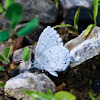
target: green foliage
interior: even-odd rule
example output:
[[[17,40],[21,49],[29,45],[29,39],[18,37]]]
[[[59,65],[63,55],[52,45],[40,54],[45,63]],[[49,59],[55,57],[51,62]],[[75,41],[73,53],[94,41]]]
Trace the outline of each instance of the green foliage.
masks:
[[[26,35],[30,33],[38,26],[39,22],[38,18],[35,18],[30,21],[31,22],[26,23],[26,25],[16,34],[19,36],[21,36]]]
[[[29,47],[25,47],[23,54],[22,60],[23,59],[24,61],[28,61],[29,60],[31,55]]]
[[[99,1],[97,0],[92,0],[93,8],[93,14],[94,20],[94,24],[90,24],[87,28],[85,34],[85,36],[86,38],[94,26],[97,26],[97,19],[98,11]]]
[[[93,96],[91,92],[90,90],[89,95],[91,98],[91,100],[96,100]]]
[[[86,29],[85,33],[85,37],[87,37],[89,33],[92,29],[94,26],[94,24],[90,24]]]
[[[5,71],[4,67],[2,67],[4,66],[0,67],[0,71]]]
[[[77,33],[78,31],[78,22],[80,9],[82,7],[79,7],[75,14],[74,19],[74,28]]]
[[[10,47],[8,47],[4,49],[4,56],[0,55],[0,61],[3,61],[4,64],[8,64],[9,62],[8,58],[9,58],[11,50]]]
[[[4,13],[2,12],[4,11],[2,5],[0,3],[0,13]]]
[[[9,19],[10,19],[11,23],[10,21],[11,27],[10,25],[11,29],[14,29],[17,24],[18,24],[22,17],[23,13],[23,8],[21,4],[17,3],[13,2],[15,3],[13,3],[7,8],[5,16],[6,17]]]
[[[53,26],[53,28],[63,27],[67,27],[65,26],[70,27],[72,27],[78,34],[78,22],[80,9],[82,7],[79,7],[75,14],[74,19],[74,26],[73,26],[69,24],[64,24]]]
[[[8,47],[4,49],[4,56],[8,59],[10,55],[11,50],[10,47]]]
[[[54,0],[57,5],[58,8],[60,1],[60,0]]]
[[[38,100],[49,100],[48,95],[44,94],[46,93],[34,91],[28,90],[24,90],[25,95],[26,94],[33,99]]]
[[[97,21],[98,9],[99,1],[97,0],[92,0],[93,6],[93,11],[94,21],[95,27],[97,25]]]
[[[10,27],[9,31],[3,30],[5,31],[0,31],[0,42],[2,42],[6,41],[10,38],[13,39],[13,35],[14,29],[16,26],[21,20],[23,13],[23,9],[22,5],[16,2],[14,1],[16,0],[5,0],[5,12],[3,14],[4,16],[10,20]],[[0,71],[5,71],[5,72],[10,79],[11,77],[11,75],[9,73],[6,68],[8,66],[12,63],[20,62],[21,60],[13,62],[10,62],[9,58],[11,49],[9,48],[11,47],[8,47],[4,49],[4,56],[0,55],[0,60],[2,67],[0,67]],[[31,22],[26,23],[25,27],[22,28],[17,34],[18,36],[22,36],[28,34],[34,30],[36,30],[34,29],[38,26],[39,22],[38,18],[35,18],[30,21]],[[25,61],[28,61],[30,58],[30,50],[27,46],[24,51],[22,59]],[[3,11],[3,9],[1,5],[0,6],[0,13],[2,13]]]
[[[73,95],[73,94],[66,91],[59,91],[61,92],[57,92],[54,96],[55,100],[76,100],[76,96]]]
[[[64,27],[72,27],[73,29],[73,26],[69,24],[60,24],[62,25],[57,25],[52,28]]]
[[[5,0],[5,13],[3,13],[4,16],[10,20],[10,27],[9,31],[7,31],[5,30],[0,32],[0,41],[2,42],[6,41],[10,38],[13,38],[13,35],[14,29],[19,22],[20,22],[23,15],[23,11],[24,13],[22,5],[16,2],[14,1],[16,0]],[[19,36],[21,36],[26,35],[30,33],[34,30],[35,30],[35,29],[39,24],[39,19],[37,18],[35,18],[30,21],[31,22],[26,23],[26,24],[22,29],[21,28],[17,34]],[[0,3],[0,13],[4,12],[3,11],[3,9]],[[9,33],[10,31],[10,35]]]
[[[11,47],[8,47],[4,49],[4,56],[0,55],[0,61],[4,61],[1,63],[8,64],[9,62],[9,58],[11,49],[9,48]],[[2,69],[1,67],[1,69],[0,72]]]
[[[5,9],[7,9],[11,4],[15,2],[15,0],[5,0]]]
[[[46,94],[42,92],[38,92],[29,90],[24,90],[24,93],[28,95],[30,97],[35,100],[76,100],[76,96],[73,95],[73,94],[66,91],[62,91],[58,92],[54,95],[53,94],[51,91],[52,90],[48,90]]]
[[[5,84],[6,83],[0,83],[0,87],[4,88]]]
[[[11,49],[12,48],[8,47],[3,50],[4,54],[4,56],[0,55],[0,71],[4,71],[10,79],[12,77],[7,70],[6,67],[9,67],[10,64],[14,63],[18,62],[17,63],[23,60],[16,61],[14,62],[10,62],[9,58],[11,50]],[[30,58],[30,49],[27,47],[25,47],[22,59],[25,61],[28,61]]]
[[[0,57],[0,61],[5,61],[5,59],[1,54]]]
[[[3,42],[8,40],[9,38],[9,32],[7,31],[1,31],[0,34],[0,41]]]

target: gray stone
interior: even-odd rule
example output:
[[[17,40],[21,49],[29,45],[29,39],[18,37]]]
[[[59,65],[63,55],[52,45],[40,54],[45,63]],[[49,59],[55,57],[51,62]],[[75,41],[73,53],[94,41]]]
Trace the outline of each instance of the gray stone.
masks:
[[[14,0],[17,2],[21,3],[23,5],[24,9],[24,15],[22,20],[23,22],[28,21],[32,19],[33,19],[34,16],[35,18],[36,14],[38,16],[41,23],[47,24],[54,23],[56,21],[57,17],[57,12],[56,5],[50,0]]]
[[[14,63],[16,61],[22,60],[22,56],[23,54],[24,48],[20,48],[22,49],[15,50],[13,54],[13,59]],[[35,46],[33,45],[27,46],[30,48],[31,54],[33,52],[34,53]]]
[[[94,27],[87,38],[85,38],[84,33],[85,35],[85,31],[84,31],[76,38],[72,40],[71,40],[65,44],[65,48],[66,47],[70,50],[70,54],[73,58],[74,60],[70,65],[70,67],[74,67],[79,65],[86,61],[87,60],[88,60],[94,57],[95,56],[99,55],[100,53],[100,27]]]
[[[4,30],[8,30],[9,28],[10,23],[8,19],[6,19],[1,13],[0,16],[0,29]]]
[[[55,90],[55,84],[44,74],[40,74],[36,75],[32,73],[28,72],[26,72],[21,74],[20,74],[15,77],[12,78],[6,82],[5,89],[6,94],[7,94],[12,97],[16,98],[17,100],[21,99],[22,100],[31,100],[30,98],[26,96],[23,92],[23,90],[28,89],[26,90],[40,91],[45,92],[49,89],[54,92]]]
[[[28,35],[29,38],[34,42],[36,42],[38,39],[40,35],[45,28],[46,27],[41,24],[39,24],[39,25],[34,31],[29,34]],[[23,27],[24,27],[25,24],[20,24],[16,26],[13,33],[16,34],[16,32],[17,32]]]
[[[31,40],[32,38],[33,43],[34,42],[38,41],[38,39],[40,35],[43,31],[45,28],[43,25],[39,24],[39,25],[32,33],[28,35]]]
[[[61,5],[64,11],[64,13],[68,10],[77,6],[82,6],[83,7],[90,8],[92,5],[92,0],[60,0]]]
[[[19,69],[19,73],[25,72],[26,71],[30,69],[31,67],[31,57],[29,61],[21,61],[20,64]],[[14,50],[13,57],[13,61],[15,62],[21,60],[22,60],[22,56],[23,54],[24,48],[20,48],[22,49],[19,49],[15,51]],[[29,47],[32,55],[32,52],[34,55],[34,51],[35,47],[36,46],[32,45],[30,46]]]

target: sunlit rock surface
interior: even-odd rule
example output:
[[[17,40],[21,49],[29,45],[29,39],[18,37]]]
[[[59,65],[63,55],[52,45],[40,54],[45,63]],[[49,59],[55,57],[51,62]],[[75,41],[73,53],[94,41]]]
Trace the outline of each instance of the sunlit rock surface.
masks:
[[[44,74],[40,74],[36,75],[32,73],[28,72],[27,72],[20,74],[13,78],[12,78],[6,82],[5,89],[6,94],[7,94],[12,97],[16,98],[17,100],[21,99],[22,100],[32,100],[28,98],[23,92],[24,89],[36,91],[40,91],[45,92],[49,89],[53,91],[54,93],[55,89],[55,84],[50,80],[52,79],[50,79]]]
[[[66,12],[67,11],[72,8],[79,6],[86,7],[87,8],[91,8],[92,6],[92,0],[60,0],[61,6],[65,14]]]
[[[70,54],[73,58],[74,60],[70,65],[70,67],[74,67],[79,65],[80,64],[81,64],[87,60],[88,60],[94,57],[95,56],[100,54],[100,27],[94,27],[92,31],[90,33],[88,37],[86,39],[84,36],[85,31],[82,32],[81,35],[80,35],[76,38],[66,43],[65,46],[66,47],[70,50]]]

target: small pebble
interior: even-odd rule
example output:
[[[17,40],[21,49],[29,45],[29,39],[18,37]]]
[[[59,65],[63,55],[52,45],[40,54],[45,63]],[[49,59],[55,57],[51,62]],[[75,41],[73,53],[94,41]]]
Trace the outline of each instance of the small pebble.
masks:
[[[100,81],[96,82],[95,81],[92,85],[92,90],[98,93],[100,93]]]

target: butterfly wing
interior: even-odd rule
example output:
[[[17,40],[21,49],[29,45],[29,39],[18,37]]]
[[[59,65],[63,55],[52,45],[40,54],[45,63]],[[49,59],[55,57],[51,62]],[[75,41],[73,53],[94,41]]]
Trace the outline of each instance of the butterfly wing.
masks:
[[[65,71],[67,68],[70,62],[70,55],[68,49],[63,46],[55,46],[51,48],[50,48],[43,52],[39,58],[37,59],[39,60],[35,59],[36,60],[34,61],[38,63],[36,64],[37,63],[33,64],[36,65],[33,67],[38,67],[39,69],[43,69],[47,71],[54,76],[57,76],[57,73],[54,71]]]
[[[55,30],[49,26],[48,27],[44,29],[44,30],[41,34],[38,41],[36,48],[35,56],[36,58],[40,57],[43,52],[48,49],[54,46],[58,46],[59,45],[63,46],[62,40],[56,30]]]
[[[32,68],[34,67],[37,68],[41,70],[45,70],[47,71],[54,76],[58,76],[57,75],[56,71],[62,71],[66,70],[66,69],[68,66],[70,62],[70,57],[68,49],[63,46],[62,40],[60,36],[59,35],[56,30],[55,30],[49,26],[48,27],[44,29],[44,30],[41,34],[38,41],[36,48],[35,54],[35,58]]]

